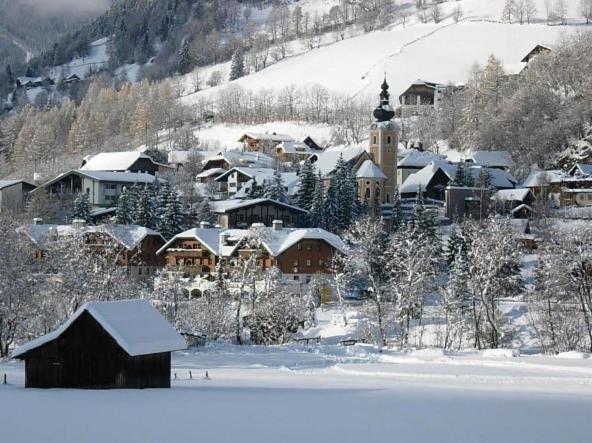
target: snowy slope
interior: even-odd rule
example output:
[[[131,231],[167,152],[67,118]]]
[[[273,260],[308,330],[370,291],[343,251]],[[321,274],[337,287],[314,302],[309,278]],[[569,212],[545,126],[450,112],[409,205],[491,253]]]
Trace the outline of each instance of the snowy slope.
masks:
[[[311,51],[305,50],[303,43],[296,42],[292,46],[293,55],[261,71],[232,82],[247,89],[280,88],[286,85],[299,85],[320,84],[332,90],[353,95],[369,93],[374,94],[386,70],[392,93],[399,95],[417,78],[444,83],[465,83],[469,69],[475,63],[484,64],[492,53],[501,60],[509,72],[517,73],[523,66],[520,61],[527,52],[538,43],[554,43],[563,35],[581,28],[577,1],[569,1],[568,26],[550,26],[546,24],[545,0],[535,0],[538,12],[532,24],[525,25],[500,23],[504,0],[464,0],[456,2],[448,2],[441,5],[445,19],[440,23],[420,24],[415,16],[409,18],[406,27],[396,23],[384,30],[361,35],[334,43],[326,36],[323,47]],[[450,15],[452,10],[458,4],[464,9],[464,19],[456,25]],[[189,103],[226,85],[216,87],[186,96],[183,100]],[[207,78],[207,73],[219,69],[226,73],[228,69],[228,63],[205,69],[203,78]]]

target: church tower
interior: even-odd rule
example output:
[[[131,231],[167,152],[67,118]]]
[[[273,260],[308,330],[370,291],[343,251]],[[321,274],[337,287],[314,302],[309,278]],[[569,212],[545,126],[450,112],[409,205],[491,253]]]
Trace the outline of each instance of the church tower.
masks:
[[[371,126],[370,133],[369,152],[374,162],[383,172],[386,177],[381,197],[382,203],[391,204],[396,188],[397,158],[398,152],[398,126],[393,120],[395,113],[389,102],[390,95],[388,91],[389,86],[385,79],[381,87],[380,100],[379,106],[374,110],[373,114],[376,120]]]

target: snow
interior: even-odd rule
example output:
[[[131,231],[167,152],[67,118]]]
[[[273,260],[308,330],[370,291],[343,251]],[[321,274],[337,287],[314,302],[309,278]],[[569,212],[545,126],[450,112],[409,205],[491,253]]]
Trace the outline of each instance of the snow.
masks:
[[[95,155],[84,157],[83,164],[80,169],[87,171],[127,171],[138,159],[147,159],[152,161],[150,157],[137,151],[128,151],[124,152],[109,152],[99,153]]]
[[[75,73],[80,79],[85,79],[91,71],[96,71],[106,67],[108,63],[109,57],[107,51],[107,44],[109,39],[105,37],[90,43],[89,53],[87,56],[74,59],[68,63],[54,67],[50,71],[50,77],[56,79],[65,78]]]
[[[414,16],[410,17],[405,28],[399,24],[380,30],[333,42],[330,35],[324,37],[321,48],[308,51],[303,43],[291,44],[292,55],[262,70],[232,82],[248,90],[281,89],[287,85],[306,86],[317,84],[334,91],[354,96],[371,94],[377,95],[385,72],[394,98],[403,92],[418,78],[441,84],[465,84],[472,65],[476,63],[484,65],[492,53],[499,59],[510,73],[519,73],[524,66],[521,60],[535,45],[544,42],[556,42],[561,37],[577,30],[582,22],[575,0],[569,7],[569,26],[548,26],[545,22],[545,0],[535,0],[538,12],[533,23],[526,25],[499,23],[505,0],[463,0],[456,2],[448,2],[441,4],[444,20],[439,23],[420,24]],[[226,87],[226,83],[214,88],[201,91],[182,98],[184,102],[191,103],[220,89]],[[456,25],[451,16],[452,9],[458,4],[464,10],[464,19]]]
[[[73,236],[80,233],[91,233],[106,234],[130,251],[134,249],[143,241],[146,236],[153,235],[163,238],[159,233],[151,229],[133,224],[127,225],[99,225],[95,226],[91,225],[78,226],[72,225],[38,224],[29,224],[18,227],[18,232],[25,234],[37,245],[42,246],[48,241],[51,235],[56,235],[59,237]]]
[[[73,171],[100,181],[116,182],[135,183],[152,183],[158,179],[153,175],[146,173],[118,172],[100,171],[77,170],[79,171]]]
[[[431,161],[436,160],[443,160],[443,155],[428,151],[420,151],[412,149],[402,160],[398,162],[398,166],[403,167],[424,167],[428,165]]]
[[[365,160],[360,167],[356,173],[356,178],[361,178],[368,179],[366,178],[377,179],[382,179],[386,180],[386,176],[378,166],[374,164],[373,160]]]
[[[105,329],[130,356],[135,356],[186,349],[186,342],[148,301],[139,299],[134,300],[89,302],[80,307],[64,324],[54,331],[36,339],[16,349],[12,354],[12,358],[19,358],[31,350],[43,345],[60,337],[82,313],[87,312]]]
[[[497,191],[492,197],[493,200],[500,201],[523,201],[528,195],[531,191],[527,188],[518,188],[514,189],[506,189]]]
[[[567,352],[562,352],[557,354],[556,358],[571,359],[586,359],[590,358],[590,354],[588,353],[583,352],[579,351],[565,351]]]
[[[515,349],[508,349],[501,348],[497,349],[487,349],[481,352],[482,356],[490,358],[512,358],[520,356],[520,351]]]
[[[472,158],[475,163],[485,166],[492,167],[500,167],[509,168],[513,166],[513,162],[510,153],[506,151],[477,151],[472,154]]]
[[[270,167],[274,164],[274,160],[270,157],[262,153],[245,151],[233,149],[222,151],[217,153],[217,154],[207,158],[204,162],[204,166],[210,161],[225,160],[234,167],[239,166],[261,167],[263,168]]]
[[[343,253],[347,253],[347,247],[338,236],[320,228],[283,228],[279,230],[270,227],[260,226],[256,233],[265,248],[273,257],[277,257],[291,247],[306,239],[322,240]],[[169,246],[179,239],[195,239],[199,241],[216,256],[230,256],[240,245],[240,241],[254,234],[253,230],[243,229],[194,228],[179,234],[167,242],[156,254],[160,254],[166,251]],[[213,205],[220,202],[212,202]]]
[[[0,406],[5,439],[13,443],[36,441],[102,443],[108,441],[144,442],[157,441],[193,442],[197,439],[215,443],[238,441],[249,443],[321,441],[350,443],[384,441],[514,443],[535,442],[544,443],[588,441],[589,437],[590,408],[592,404],[592,367],[589,360],[569,360],[539,356],[498,359],[472,354],[458,354],[437,358],[426,358],[387,351],[379,353],[367,347],[311,346],[268,347],[217,345],[190,351],[173,353],[172,389],[118,390],[24,389],[23,363],[17,362],[0,363],[0,371],[8,375],[9,385],[0,385]],[[205,370],[209,373],[209,380],[204,380]]]
[[[314,164],[324,177],[333,171],[340,156],[343,155],[343,159],[347,162],[356,159],[366,151],[362,146],[348,146],[332,147],[318,154],[318,159]]]

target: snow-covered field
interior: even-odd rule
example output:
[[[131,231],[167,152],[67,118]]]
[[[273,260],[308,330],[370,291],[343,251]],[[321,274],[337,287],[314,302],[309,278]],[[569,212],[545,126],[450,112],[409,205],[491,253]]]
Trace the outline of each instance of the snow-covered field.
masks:
[[[441,4],[444,19],[438,23],[421,24],[414,14],[409,17],[405,27],[398,21],[385,29],[359,35],[336,42],[334,37],[326,35],[323,40],[323,46],[309,51],[303,42],[293,42],[290,56],[258,72],[231,82],[250,90],[281,88],[287,85],[303,86],[317,84],[324,86],[330,90],[355,96],[361,94],[376,94],[385,72],[393,93],[396,97],[418,78],[429,81],[444,83],[466,83],[470,68],[476,63],[484,65],[491,54],[500,59],[509,73],[517,73],[525,66],[520,60],[537,44],[556,44],[561,37],[584,27],[576,0],[567,2],[567,26],[546,23],[546,9],[544,0],[534,0],[537,10],[531,24],[501,23],[504,0],[460,0]],[[183,97],[182,102],[191,103],[203,96],[225,87],[226,83],[212,89],[208,89]],[[200,69],[202,78],[206,79],[213,70],[228,73],[228,63]],[[456,24],[452,17],[452,11],[459,4],[464,12],[463,20]],[[323,10],[332,2],[311,1],[307,5],[312,9],[316,3]],[[413,12],[411,5],[408,11]]]
[[[225,345],[175,355],[171,390],[39,390],[23,388],[23,368],[21,363],[11,362],[0,365],[0,371],[8,374],[9,385],[0,385],[0,428],[5,442],[197,442],[361,442],[411,441],[418,442],[584,442],[590,439],[589,421],[592,404],[592,360],[579,358],[539,357],[491,357],[474,354],[448,356],[439,351],[419,351],[406,355],[388,352],[380,354],[373,347],[361,346],[350,347],[330,346],[240,347]],[[207,369],[211,380],[203,379]]]

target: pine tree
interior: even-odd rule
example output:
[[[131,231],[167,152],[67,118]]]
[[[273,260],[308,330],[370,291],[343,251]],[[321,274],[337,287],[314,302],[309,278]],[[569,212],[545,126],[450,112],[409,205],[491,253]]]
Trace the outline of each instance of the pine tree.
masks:
[[[124,187],[124,188],[118,199],[116,207],[116,217],[115,219],[117,224],[133,224],[133,217],[132,217],[134,206],[134,201],[132,193],[128,187]]]
[[[231,60],[231,65],[230,69],[229,80],[232,81],[242,77],[245,75],[244,56],[243,49],[239,47],[234,53]]]
[[[250,199],[254,199],[263,198],[265,194],[265,192],[262,186],[257,183],[256,177],[254,177],[252,181],[252,183],[247,192],[247,198]]]
[[[443,300],[446,328],[444,340],[444,347],[447,349],[452,348],[456,341],[458,349],[462,346],[462,342],[465,326],[465,296],[467,292],[468,270],[466,256],[459,248],[452,263],[447,284],[443,292]]]
[[[196,217],[199,222],[213,223],[214,219],[214,214],[212,213],[208,197],[203,197],[197,206],[196,213]]]
[[[492,179],[491,174],[488,168],[484,167],[480,169],[480,172],[478,178],[478,185],[480,188],[487,189],[491,189],[492,187]]]
[[[142,189],[137,192],[132,215],[133,223],[137,225],[150,228],[154,228],[154,218],[155,212],[153,194],[152,189],[146,184]]]
[[[300,185],[296,197],[296,203],[299,207],[308,211],[311,209],[315,190],[317,183],[317,178],[314,172],[314,167],[310,161],[305,161],[302,166],[299,173],[300,181]]]
[[[398,230],[402,226],[403,222],[403,218],[400,193],[398,189],[396,189],[393,198],[392,217],[391,226],[391,230],[394,232]]]
[[[346,230],[358,216],[360,211],[358,198],[357,181],[352,168],[344,159],[342,154],[339,155],[331,180],[327,198],[330,217],[329,224],[335,232]]]
[[[87,193],[84,192],[77,195],[74,201],[73,211],[72,216],[72,220],[83,220],[87,222],[90,221],[90,208],[89,197]]]
[[[446,251],[445,255],[447,263],[450,265],[455,261],[459,253],[465,256],[463,258],[465,261],[468,251],[468,246],[464,235],[461,229],[454,229],[449,238],[446,247]]]
[[[178,70],[180,74],[186,74],[191,71],[193,64],[191,54],[189,41],[186,36],[181,43],[181,47],[178,54]]]
[[[472,186],[472,176],[469,168],[467,168],[465,163],[461,161],[457,166],[456,172],[454,178],[450,184],[453,186],[464,187],[468,187]]]
[[[273,176],[269,182],[266,181],[266,187],[264,197],[270,199],[281,202],[287,202],[287,197],[285,188],[283,184],[281,173],[277,170],[275,170]]]
[[[176,190],[168,185],[162,185],[161,190],[162,194],[159,195],[159,201],[164,203],[159,208],[159,216],[156,225],[157,229],[165,239],[169,239],[183,230],[183,223],[185,215],[183,208]]]
[[[411,219],[411,226],[415,232],[426,235],[429,239],[436,239],[436,232],[434,215],[425,208],[423,193],[421,188],[419,186],[416,200]]]
[[[323,212],[324,210],[324,217],[320,227],[334,233],[339,231],[339,222],[341,218],[341,210],[339,206],[339,189],[331,183],[325,195]]]
[[[308,216],[308,225],[311,227],[325,227],[325,220],[326,216],[325,211],[325,196],[324,185],[320,171],[317,177],[310,210]]]

